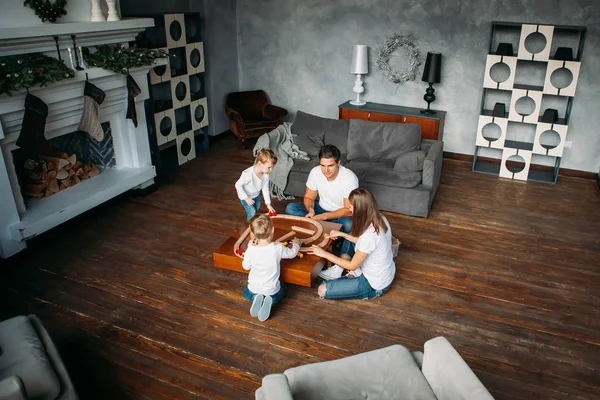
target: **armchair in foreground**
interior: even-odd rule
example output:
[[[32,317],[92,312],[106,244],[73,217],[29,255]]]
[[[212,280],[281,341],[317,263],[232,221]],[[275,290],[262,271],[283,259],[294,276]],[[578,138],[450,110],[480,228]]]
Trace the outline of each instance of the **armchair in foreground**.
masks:
[[[51,338],[38,317],[34,315],[18,316],[0,322],[0,399],[19,400],[37,399],[42,400],[77,400],[78,396],[57,350]]]

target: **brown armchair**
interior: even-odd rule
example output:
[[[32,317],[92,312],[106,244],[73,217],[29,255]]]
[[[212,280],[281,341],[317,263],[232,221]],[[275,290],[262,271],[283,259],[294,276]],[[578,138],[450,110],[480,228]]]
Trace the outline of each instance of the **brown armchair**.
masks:
[[[227,97],[226,112],[229,119],[230,128],[233,132],[241,141],[245,149],[245,143],[247,138],[258,137],[265,133],[269,132],[283,123],[284,118],[287,114],[287,110],[270,104],[266,93],[262,90],[250,91],[230,93]]]

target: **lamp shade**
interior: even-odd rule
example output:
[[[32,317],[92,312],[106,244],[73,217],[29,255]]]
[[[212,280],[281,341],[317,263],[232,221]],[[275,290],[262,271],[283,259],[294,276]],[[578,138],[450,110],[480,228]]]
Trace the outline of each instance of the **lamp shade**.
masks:
[[[441,62],[442,54],[438,52],[428,52],[427,55],[424,70],[423,72],[422,81],[432,83],[439,83],[441,80]]]
[[[353,49],[353,54],[351,68],[351,74],[364,74],[368,73],[368,62],[367,45],[355,45]]]

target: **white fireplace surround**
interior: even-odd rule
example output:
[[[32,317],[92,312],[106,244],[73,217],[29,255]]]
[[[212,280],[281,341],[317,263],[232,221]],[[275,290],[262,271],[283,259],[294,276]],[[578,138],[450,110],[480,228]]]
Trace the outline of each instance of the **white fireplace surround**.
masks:
[[[24,113],[25,91],[0,96],[0,257],[6,258],[26,248],[26,240],[58,225],[132,188],[145,187],[153,183],[155,171],[151,163],[149,144],[144,106],[144,100],[148,99],[147,73],[150,67],[130,69],[131,74],[143,91],[135,99],[138,122],[137,128],[125,117],[127,104],[126,76],[97,68],[92,68],[77,72],[75,78],[61,81],[46,87],[31,88],[30,92],[44,101],[49,107],[45,136],[50,139],[76,131],[82,114],[83,106],[83,90],[86,78],[106,93],[106,98],[100,106],[100,121],[110,123],[116,164],[115,168],[104,169],[101,174],[47,198],[37,199],[26,199],[22,197],[11,152],[19,147],[15,143],[19,135]],[[47,34],[69,35],[75,32],[89,32],[86,45],[132,41],[138,32],[154,24],[152,19],[143,19],[104,23],[45,24],[38,27],[28,27],[28,33],[21,39],[27,50],[18,53],[41,51],[50,56],[57,54],[48,50]],[[9,37],[1,35],[3,29],[0,30],[0,56],[14,54],[19,42],[13,33]],[[35,48],[35,37],[43,38]],[[90,30],[89,25],[94,25],[97,29]],[[167,60],[159,60],[160,65]]]

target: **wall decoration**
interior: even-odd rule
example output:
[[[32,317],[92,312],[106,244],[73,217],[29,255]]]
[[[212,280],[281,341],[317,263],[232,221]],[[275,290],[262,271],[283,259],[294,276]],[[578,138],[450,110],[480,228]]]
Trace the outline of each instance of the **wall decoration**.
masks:
[[[76,72],[69,68],[61,61],[55,58],[47,56],[41,53],[28,54],[12,56],[0,57],[0,94],[6,93],[10,96],[15,91],[22,89],[28,89],[35,86],[44,86],[65,79],[73,78]]]
[[[420,53],[415,43],[415,40],[412,34],[405,34],[399,33],[392,36],[388,39],[378,48],[377,53],[376,66],[382,70],[387,78],[392,82],[396,84],[401,84],[407,81],[412,81],[416,79],[418,66],[421,64]],[[391,54],[398,49],[399,48],[404,50],[408,59],[408,66],[403,71],[395,71],[389,64]]]
[[[28,6],[33,9],[36,15],[44,22],[48,21],[52,23],[56,22],[57,19],[67,14],[67,11],[65,10],[66,4],[66,0],[57,0],[53,3],[50,2],[50,0],[24,0],[24,6]]]

